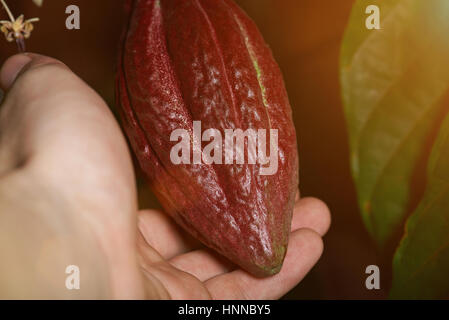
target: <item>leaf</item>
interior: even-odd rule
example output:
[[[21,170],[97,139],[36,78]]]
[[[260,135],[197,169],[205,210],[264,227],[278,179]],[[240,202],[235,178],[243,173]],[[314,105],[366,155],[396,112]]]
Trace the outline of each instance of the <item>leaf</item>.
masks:
[[[406,232],[395,255],[393,262],[393,284],[390,294],[392,298],[420,298],[424,299],[433,298],[449,298],[449,278],[447,274],[449,269],[449,116],[447,116],[441,128],[429,161],[428,172],[428,185],[424,197],[417,209],[409,219],[406,225]]]
[[[33,1],[37,6],[41,7],[43,3],[43,0],[33,0]]]
[[[383,247],[404,219],[410,199],[410,185],[412,174],[423,149],[426,139],[439,113],[441,105],[440,101],[449,86],[449,40],[447,36],[449,29],[449,0],[357,0],[354,6],[342,45],[341,66],[341,80],[345,114],[350,138],[351,168],[358,195],[359,206],[366,226],[378,244]],[[381,30],[366,30],[365,21],[368,16],[365,12],[366,6],[375,4],[380,8]]]

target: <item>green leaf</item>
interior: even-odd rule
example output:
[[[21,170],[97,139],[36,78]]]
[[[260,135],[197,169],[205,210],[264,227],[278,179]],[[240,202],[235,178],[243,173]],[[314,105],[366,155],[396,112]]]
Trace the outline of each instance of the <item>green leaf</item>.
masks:
[[[409,219],[406,225],[406,232],[395,255],[393,262],[393,282],[392,289],[390,294],[392,298],[420,298],[424,299],[433,298],[449,298],[449,279],[448,275],[449,265],[449,116],[447,116],[441,128],[429,161],[428,172],[428,184],[424,197],[417,209]]]
[[[383,246],[402,223],[410,200],[410,186],[411,178],[430,131],[437,118],[441,105],[440,101],[449,86],[449,0],[357,0],[354,6],[343,42],[341,60],[341,78],[344,107],[350,140],[351,160],[351,168],[358,195],[359,206],[366,226],[379,245]],[[365,12],[367,5],[376,5],[380,8],[381,30],[367,30],[365,23],[368,16]]]

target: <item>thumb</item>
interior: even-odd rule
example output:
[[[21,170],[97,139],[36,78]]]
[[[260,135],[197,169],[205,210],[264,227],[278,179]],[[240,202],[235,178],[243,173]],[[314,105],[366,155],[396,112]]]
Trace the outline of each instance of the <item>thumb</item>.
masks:
[[[23,68],[27,65],[32,61],[32,56],[29,54],[21,54],[10,57],[4,64],[1,70],[0,77],[0,86],[4,91],[8,90]]]
[[[32,102],[39,102],[39,97],[36,93],[43,90],[48,80],[43,78],[39,81],[39,77],[45,73],[45,68],[57,66],[60,68],[65,68],[63,64],[54,59],[30,53],[25,53],[12,56],[5,62],[0,70],[0,86],[6,93],[6,97],[3,97],[0,112],[0,177],[6,172],[17,167],[21,166],[21,164],[28,155],[28,147],[23,143],[25,136],[30,134],[26,134],[25,128],[30,125],[29,117],[26,117],[26,111],[30,109]],[[47,86],[51,86],[50,82]]]
[[[121,168],[129,166],[128,151],[125,140],[116,121],[106,104],[99,95],[62,63],[52,58],[28,53],[13,56],[7,60],[0,71],[0,85],[6,89],[6,95],[0,111],[0,174],[26,164],[32,159],[34,163],[41,163],[55,171],[73,172],[71,168],[89,165],[114,153],[122,155],[113,159],[111,164]]]

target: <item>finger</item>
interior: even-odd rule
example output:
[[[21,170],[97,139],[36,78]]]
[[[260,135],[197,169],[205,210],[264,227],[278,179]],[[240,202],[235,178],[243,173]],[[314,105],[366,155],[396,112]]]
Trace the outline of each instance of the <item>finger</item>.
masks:
[[[139,255],[140,265],[145,265],[161,261],[165,260],[164,259],[157,250],[156,250],[151,246],[148,243],[139,230],[137,233],[137,249]]]
[[[19,134],[13,134],[19,131],[17,112],[15,107],[8,108],[8,104],[2,99],[2,105],[0,117],[0,175],[6,173],[11,169],[19,166],[23,160],[24,156],[12,147],[19,145]],[[0,87],[5,91],[9,90],[13,83],[19,75],[32,60],[30,56],[24,54],[20,54],[8,58],[3,65],[0,71]],[[7,130],[12,127],[15,130]]]
[[[146,241],[141,232],[138,232],[137,244],[138,252],[138,261],[141,268],[144,279],[143,284],[148,295],[151,298],[157,297],[164,300],[171,299],[210,299],[210,296],[200,280],[196,278],[192,275],[174,266],[168,262]]]
[[[143,284],[148,296],[152,299],[156,297],[166,300],[170,299],[170,295],[163,283],[154,276],[151,272],[154,265],[168,266],[163,257],[150,246],[147,243],[139,231],[137,237],[137,242],[138,262],[140,267],[142,271],[143,279]]]
[[[146,281],[143,283],[147,286],[156,287],[161,299],[183,300],[210,300],[211,298],[210,294],[204,286],[202,282],[193,276],[174,267],[165,261],[159,262],[146,266],[143,273]]]
[[[208,249],[203,249],[201,250],[197,250],[174,257],[169,262],[175,267],[194,276],[203,282],[217,276],[230,271],[236,269],[236,266],[224,258]]]
[[[182,230],[171,217],[161,211],[155,210],[143,210],[139,212],[138,219],[138,227],[144,238],[148,244],[158,251],[161,256],[165,259],[169,259],[186,252],[202,247],[201,243]]]
[[[145,290],[148,292],[150,297],[158,297],[161,299],[211,299],[210,295],[203,285],[201,281],[192,275],[177,268],[168,262],[157,252],[150,246],[139,232],[138,243],[139,263],[143,273]]]
[[[295,204],[292,221],[292,231],[304,228],[308,228],[313,230],[322,236],[326,234],[330,226],[331,222],[331,218],[330,211],[325,203],[318,199],[314,198],[303,198]]]
[[[43,164],[54,173],[73,180],[79,180],[79,170],[90,169],[90,164],[108,160],[107,169],[120,169],[116,172],[123,172],[124,176],[117,177],[108,184],[119,184],[120,178],[127,179],[124,189],[129,183],[134,184],[134,178],[130,159],[126,142],[116,121],[104,101],[87,85],[61,62],[48,57],[30,54],[11,57],[4,65],[0,73],[0,77],[3,86],[10,86],[1,111],[0,124],[2,131],[2,149],[8,149],[11,154],[21,159],[14,159],[18,162],[33,159]],[[23,64],[26,59],[32,59],[19,72],[16,67]],[[99,159],[102,155],[116,155],[107,159]],[[14,78],[13,74],[17,74],[11,87],[11,77]],[[109,177],[109,171],[103,174]]]
[[[23,68],[30,63],[32,59],[29,55],[22,54],[13,56],[6,60],[2,67],[0,74],[0,87],[5,91],[9,89]]]
[[[212,279],[208,280],[205,284],[214,299],[276,299],[280,298],[299,283],[317,262],[323,251],[323,245],[321,237],[314,231],[307,229],[301,229],[292,233],[285,261],[280,273],[271,277],[261,279],[254,277],[242,270],[237,270],[227,274],[221,275]]]
[[[72,168],[87,169],[89,163],[97,163],[101,155],[116,155],[108,160],[108,169],[111,165],[124,169],[116,172],[124,172],[128,181],[134,184],[131,164],[126,142],[120,129],[111,112],[100,96],[61,62],[51,58],[34,54],[23,54],[14,56],[5,63],[0,73],[1,84],[6,86],[11,82],[10,76],[17,73],[16,68],[24,63],[28,59],[32,60],[20,70],[9,90],[2,109],[1,119],[2,134],[16,135],[20,137],[20,143],[16,152],[29,157],[34,156],[46,161],[46,167],[51,167],[53,171],[58,170],[65,170],[65,176],[79,177],[78,171],[67,169],[69,163]]]

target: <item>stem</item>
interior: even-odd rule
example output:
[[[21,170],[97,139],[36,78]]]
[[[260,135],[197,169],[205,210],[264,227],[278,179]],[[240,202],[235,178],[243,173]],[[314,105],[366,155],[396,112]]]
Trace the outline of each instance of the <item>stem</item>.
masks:
[[[16,41],[19,53],[24,53],[26,51],[26,47],[25,42],[23,38],[19,38],[17,39],[16,40]]]
[[[6,3],[5,2],[4,0],[0,0],[1,3],[7,12],[8,15],[12,23],[13,21],[14,23],[15,19]]]

